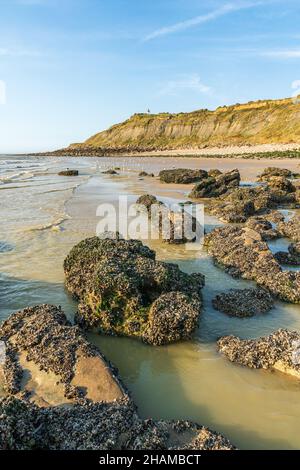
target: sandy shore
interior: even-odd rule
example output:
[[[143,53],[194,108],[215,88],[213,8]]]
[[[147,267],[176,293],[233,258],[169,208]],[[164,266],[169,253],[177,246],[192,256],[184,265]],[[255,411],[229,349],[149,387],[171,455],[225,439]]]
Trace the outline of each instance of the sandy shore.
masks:
[[[161,150],[150,152],[131,153],[131,156],[207,156],[220,156],[220,157],[224,155],[228,157],[232,155],[241,155],[262,153],[269,152],[282,152],[289,151],[300,150],[300,143],[294,143],[292,144],[265,144],[250,146],[246,145],[242,146],[214,147],[198,149],[191,148],[170,150]]]

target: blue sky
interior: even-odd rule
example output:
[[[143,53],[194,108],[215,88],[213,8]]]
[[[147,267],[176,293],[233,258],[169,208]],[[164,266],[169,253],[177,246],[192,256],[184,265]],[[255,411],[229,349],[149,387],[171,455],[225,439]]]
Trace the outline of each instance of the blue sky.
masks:
[[[112,0],[0,0],[0,152],[17,152],[53,149],[83,140],[95,133],[138,112],[145,112],[148,108],[153,112],[181,112],[258,99],[287,97],[295,93],[292,83],[300,79],[300,4],[299,0]]]

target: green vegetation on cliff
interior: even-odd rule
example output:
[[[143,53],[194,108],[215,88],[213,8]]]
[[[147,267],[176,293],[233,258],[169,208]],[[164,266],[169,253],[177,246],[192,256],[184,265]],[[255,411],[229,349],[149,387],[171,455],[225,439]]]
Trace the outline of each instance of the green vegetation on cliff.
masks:
[[[70,148],[91,147],[116,148],[170,149],[191,148],[202,148],[208,146],[253,145],[269,143],[277,144],[292,143],[300,143],[300,104],[295,104],[292,99],[282,99],[251,102],[244,104],[238,104],[231,106],[219,107],[215,111],[203,110],[187,113],[171,114],[167,113],[155,114],[135,114],[129,119],[91,137],[81,144],[73,144]]]

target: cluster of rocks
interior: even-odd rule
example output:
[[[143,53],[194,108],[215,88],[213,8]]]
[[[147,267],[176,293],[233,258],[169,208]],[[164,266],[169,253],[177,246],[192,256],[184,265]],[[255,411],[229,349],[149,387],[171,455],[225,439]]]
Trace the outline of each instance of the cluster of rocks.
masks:
[[[300,303],[300,272],[283,271],[280,265],[258,232],[246,227],[243,228],[231,226],[224,226],[216,229],[205,237],[205,245],[208,251],[219,265],[224,267],[230,274],[237,277],[241,276],[246,279],[255,280],[257,284],[266,288],[274,295],[282,300],[294,303]]]
[[[61,171],[57,174],[60,176],[78,176],[79,174],[78,170],[70,169],[65,170]]]
[[[300,379],[300,334],[296,332],[283,329],[279,330],[268,336],[252,340],[243,340],[234,336],[230,336],[222,337],[218,342],[218,350],[232,362],[255,369],[275,369],[294,376]]]
[[[257,186],[259,187],[239,187],[228,192],[218,198],[213,199],[208,206],[208,211],[225,222],[238,223],[244,223],[250,217],[257,215],[266,215],[273,210],[279,208],[277,207],[295,206],[299,200],[298,192],[288,192],[272,188],[268,186],[264,187]]]
[[[38,373],[31,364],[35,364],[47,372],[46,382],[51,371],[58,380],[50,386],[58,389],[60,381],[69,384],[70,378],[79,376],[82,388],[80,396],[75,394],[73,401],[58,403],[52,406],[45,402],[41,405],[31,400],[30,394],[26,393],[23,387],[23,395],[16,390],[10,389],[8,396],[0,399],[0,450],[158,450],[235,450],[234,446],[223,436],[195,423],[188,421],[163,421],[143,420],[139,416],[135,405],[115,374],[115,370],[106,361],[101,371],[94,360],[105,361],[98,348],[90,345],[80,331],[68,322],[60,308],[44,305],[23,310],[12,315],[1,328],[1,337],[7,346],[5,356],[8,352],[8,345],[12,348],[20,368],[19,374],[24,378],[27,366],[31,365],[31,370],[37,383]],[[102,391],[99,395],[83,394],[91,383],[94,388]],[[76,367],[83,358],[94,361],[85,363],[80,371]],[[27,354],[27,361],[25,365],[19,360],[24,350]]]
[[[207,428],[188,421],[157,421],[140,419],[132,402],[128,397],[113,403],[95,403],[86,401],[69,407],[58,406],[43,408],[38,407],[34,404],[12,397],[0,399],[0,450],[7,450],[168,450],[235,450],[234,446],[223,436]]]
[[[170,244],[184,244],[196,241],[198,232],[200,234],[201,228],[195,217],[191,213],[184,210],[184,204],[180,206],[180,210],[176,212],[169,209],[165,204],[160,201],[153,195],[146,194],[139,197],[136,202],[137,205],[141,211],[145,210],[148,214],[148,218],[151,224],[152,233],[156,233],[159,239]]]
[[[190,197],[197,199],[209,198],[210,200],[207,206],[208,212],[216,216],[225,223],[245,223],[250,216],[267,214],[280,206],[298,207],[300,202],[300,190],[287,178],[298,176],[285,169],[268,168],[259,179],[266,184],[255,186],[240,186],[241,177],[237,169],[223,173],[218,170],[212,170],[202,177],[190,193]]]
[[[269,292],[264,289],[233,289],[228,292],[218,294],[213,300],[212,303],[214,308],[230,316],[240,317],[242,318],[247,317],[251,317],[258,314],[264,314],[271,310],[274,304],[273,298]]]
[[[78,311],[76,318],[77,323],[84,328],[95,329],[110,335],[121,335],[139,338],[148,343],[158,345],[165,344],[184,339],[190,338],[197,326],[202,304],[201,297],[201,290],[204,284],[204,277],[200,274],[187,274],[181,271],[177,265],[155,260],[155,252],[143,245],[141,241],[121,239],[117,233],[115,239],[94,237],[83,241],[73,248],[64,262],[64,267],[67,289],[79,300]]]
[[[184,169],[171,169],[169,170],[164,170],[160,171],[159,176],[160,181],[165,183],[188,184],[194,183],[208,177],[207,171],[199,169],[200,170]]]
[[[199,183],[197,183],[190,194],[190,197],[195,198],[216,198],[239,186],[240,182],[240,175],[239,170],[234,170],[219,174],[214,173],[216,176],[211,176],[207,175],[207,177],[202,179]]]

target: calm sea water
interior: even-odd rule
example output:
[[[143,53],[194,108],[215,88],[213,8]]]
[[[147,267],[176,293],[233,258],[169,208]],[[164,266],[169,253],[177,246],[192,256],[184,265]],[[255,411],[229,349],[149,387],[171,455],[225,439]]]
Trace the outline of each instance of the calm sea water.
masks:
[[[188,418],[223,433],[242,449],[300,448],[300,382],[279,373],[249,370],[229,363],[216,352],[216,339],[225,334],[234,334],[247,338],[268,334],[280,327],[300,330],[300,306],[278,302],[269,314],[248,319],[233,319],[215,311],[210,304],[215,294],[233,287],[249,287],[251,282],[233,279],[215,266],[205,252],[188,252],[182,247],[170,246],[156,242],[152,244],[159,259],[176,262],[185,272],[202,272],[206,277],[206,286],[203,292],[205,306],[197,333],[192,341],[159,348],[147,346],[130,339],[89,335],[91,339],[119,369],[122,377],[136,402],[142,416],[158,418]],[[64,289],[63,260],[74,244],[86,237],[95,235],[98,219],[96,215],[97,206],[105,201],[117,204],[119,195],[127,195],[133,203],[142,192],[150,192],[169,202],[187,199],[187,186],[164,185],[151,178],[139,179],[138,174],[142,169],[156,173],[166,167],[234,168],[238,162],[178,158],[170,160],[139,158],[129,159],[89,158],[85,159],[10,157],[0,156],[1,223],[0,228],[0,318],[4,319],[12,312],[30,305],[45,303],[61,305],[71,319],[76,309],[76,304]],[[247,161],[241,161],[243,179],[251,180],[259,168]],[[56,174],[67,167],[79,169],[80,177],[63,178]],[[120,166],[120,174],[113,177],[103,175],[102,170]],[[287,239],[271,243],[273,251],[288,246]],[[219,222],[213,218],[206,217],[207,228],[211,229]],[[268,166],[263,162],[258,162],[258,167]]]

